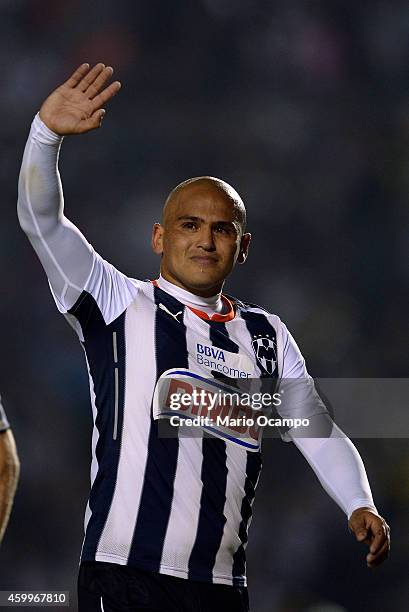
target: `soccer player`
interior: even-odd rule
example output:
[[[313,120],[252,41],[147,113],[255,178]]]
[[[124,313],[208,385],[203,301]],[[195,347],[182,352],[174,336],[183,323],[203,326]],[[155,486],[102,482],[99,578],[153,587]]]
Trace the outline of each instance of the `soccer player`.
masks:
[[[75,329],[84,348],[89,374],[93,419],[91,489],[85,517],[85,532],[78,583],[79,609],[84,611],[141,609],[167,612],[224,609],[231,611],[249,610],[245,568],[245,549],[261,462],[260,447],[220,429],[212,434],[202,428],[199,435],[160,436],[156,399],[157,382],[182,373],[186,380],[219,383],[221,377],[265,382],[308,378],[305,362],[294,340],[279,318],[263,309],[223,295],[223,285],[235,265],[246,261],[251,236],[246,231],[246,211],[240,196],[228,183],[212,177],[200,177],[183,182],[170,193],[164,206],[162,223],[153,224],[152,247],[161,258],[160,277],[152,282],[127,277],[102,258],[64,214],[62,186],[58,170],[58,157],[64,135],[85,133],[101,126],[105,104],[121,89],[118,81],[107,85],[114,70],[101,63],[91,67],[85,63],[45,100],[31,127],[20,172],[18,217],[46,272],[57,308]],[[326,490],[345,512],[357,540],[368,543],[367,565],[374,568],[388,556],[389,528],[376,509],[361,458],[353,444],[334,427],[329,438],[298,438],[290,428],[287,434],[305,456]],[[318,400],[308,408],[311,418],[322,413],[324,406]]]
[[[20,466],[15,441],[0,398],[0,543],[1,545],[11,512],[18,481]]]

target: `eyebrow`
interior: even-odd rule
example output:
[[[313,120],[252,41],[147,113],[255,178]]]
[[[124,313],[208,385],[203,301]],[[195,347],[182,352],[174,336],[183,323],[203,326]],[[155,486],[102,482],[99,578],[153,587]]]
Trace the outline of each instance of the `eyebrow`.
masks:
[[[180,220],[185,220],[201,222],[205,222],[206,221],[202,218],[196,216],[182,215],[177,218],[178,222]],[[234,221],[219,220],[212,223],[215,224],[230,225],[234,225]]]

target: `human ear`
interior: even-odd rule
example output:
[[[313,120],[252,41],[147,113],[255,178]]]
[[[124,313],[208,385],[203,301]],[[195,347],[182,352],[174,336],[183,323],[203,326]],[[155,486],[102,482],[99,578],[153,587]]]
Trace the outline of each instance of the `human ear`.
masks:
[[[152,237],[151,242],[153,251],[158,255],[161,255],[163,252],[163,238],[164,230],[163,226],[159,223],[155,223],[152,230]]]
[[[240,250],[237,258],[237,262],[240,264],[244,264],[247,258],[248,254],[249,247],[251,239],[251,234],[249,233],[244,233],[241,239]]]

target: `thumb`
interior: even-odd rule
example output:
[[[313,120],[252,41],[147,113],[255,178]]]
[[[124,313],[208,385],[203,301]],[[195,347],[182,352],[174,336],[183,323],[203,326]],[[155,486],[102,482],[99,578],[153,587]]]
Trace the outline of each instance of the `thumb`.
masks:
[[[100,127],[101,125],[106,112],[105,109],[100,109],[96,111],[95,111],[90,118],[90,122],[91,120],[92,122],[93,127]]]
[[[368,532],[365,521],[363,516],[355,516],[350,521],[349,525],[350,529],[354,534],[358,542],[362,542],[367,538]]]
[[[361,542],[365,540],[367,536],[367,529],[361,527],[356,530],[355,529],[355,534],[357,541]]]
[[[106,112],[105,109],[99,109],[93,113],[90,117],[83,122],[81,126],[83,133],[100,127]]]

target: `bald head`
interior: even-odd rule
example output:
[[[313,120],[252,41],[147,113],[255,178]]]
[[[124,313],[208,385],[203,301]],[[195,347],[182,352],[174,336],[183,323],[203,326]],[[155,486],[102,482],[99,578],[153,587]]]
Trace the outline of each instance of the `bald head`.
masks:
[[[246,220],[246,210],[243,201],[235,189],[226,182],[219,178],[208,176],[201,176],[188,179],[179,184],[171,191],[166,200],[163,209],[163,225],[166,226],[167,221],[170,216],[171,212],[181,199],[189,196],[189,194],[200,189],[210,194],[220,194],[228,202],[230,202],[234,210],[236,219],[239,223],[243,233],[245,232]]]
[[[208,297],[220,292],[227,277],[237,263],[245,263],[252,234],[245,232],[246,212],[242,199],[233,187],[220,179],[208,175],[189,179],[176,186],[171,192],[165,202],[162,223],[154,223],[152,235],[152,245],[154,252],[161,256],[161,275],[167,280],[197,295]]]

